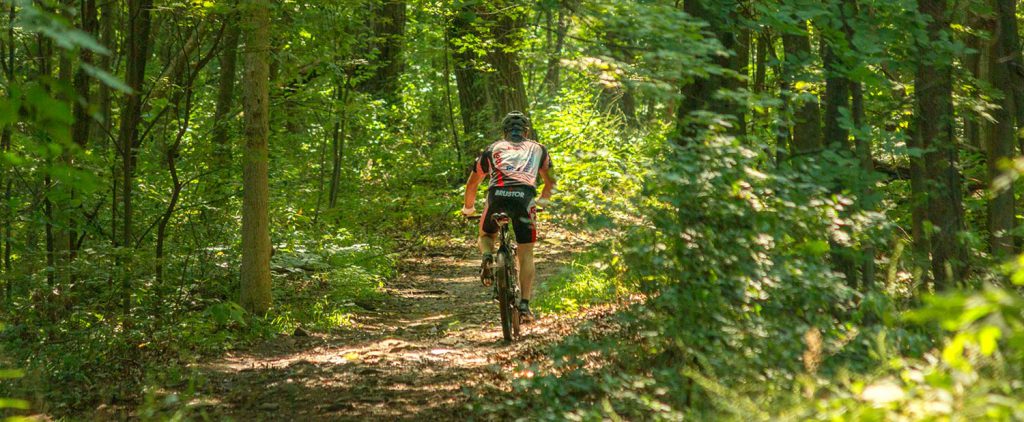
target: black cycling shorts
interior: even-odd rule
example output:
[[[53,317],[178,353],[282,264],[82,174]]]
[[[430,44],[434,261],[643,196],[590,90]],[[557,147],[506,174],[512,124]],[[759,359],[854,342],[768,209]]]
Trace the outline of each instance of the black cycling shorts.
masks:
[[[489,190],[482,218],[480,223],[483,233],[493,234],[499,232],[499,226],[492,220],[492,215],[499,212],[505,212],[511,219],[512,227],[518,244],[530,244],[536,241],[537,235],[535,223],[536,211],[533,201],[535,194],[535,190],[528,187],[496,187]]]

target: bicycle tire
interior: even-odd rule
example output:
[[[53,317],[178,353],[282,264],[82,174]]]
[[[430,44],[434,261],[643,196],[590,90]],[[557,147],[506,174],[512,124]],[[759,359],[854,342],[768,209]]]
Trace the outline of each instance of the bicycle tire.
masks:
[[[512,314],[511,310],[512,306],[510,298],[511,294],[508,283],[508,259],[507,252],[503,251],[499,251],[496,256],[494,271],[493,271],[498,288],[499,310],[503,336],[506,342],[511,342],[513,339]]]
[[[509,306],[512,319],[512,334],[515,339],[519,339],[521,334],[520,328],[521,322],[521,315],[518,307],[519,303],[519,299],[515,293],[518,289],[518,272],[515,266],[509,267],[508,273],[511,276],[507,277],[507,282],[510,300],[510,306]]]

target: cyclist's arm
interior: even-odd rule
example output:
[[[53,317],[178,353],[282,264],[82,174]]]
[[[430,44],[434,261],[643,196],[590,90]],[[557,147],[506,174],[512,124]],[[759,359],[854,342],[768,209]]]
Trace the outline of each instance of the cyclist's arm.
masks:
[[[468,177],[464,199],[464,208],[468,209],[475,208],[475,203],[478,191],[478,188],[485,176],[483,172],[475,171]]]
[[[550,167],[546,167],[548,168],[541,169],[539,173],[543,180],[543,188],[539,199],[544,199],[546,200],[550,198],[557,181],[553,175]]]

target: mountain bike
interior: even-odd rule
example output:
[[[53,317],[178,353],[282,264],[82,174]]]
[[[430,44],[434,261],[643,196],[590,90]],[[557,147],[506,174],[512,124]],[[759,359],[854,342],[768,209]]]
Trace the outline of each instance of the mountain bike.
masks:
[[[503,335],[506,342],[510,342],[519,338],[521,318],[519,308],[522,293],[519,286],[516,251],[517,245],[509,230],[511,219],[506,213],[501,212],[492,214],[492,218],[499,227],[498,240],[498,247],[489,271],[496,286]],[[472,220],[478,220],[481,216],[467,217]]]

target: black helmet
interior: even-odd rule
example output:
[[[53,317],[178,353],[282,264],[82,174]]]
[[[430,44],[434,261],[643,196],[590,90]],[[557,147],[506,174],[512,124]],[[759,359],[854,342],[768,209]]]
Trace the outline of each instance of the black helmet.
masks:
[[[505,116],[502,121],[502,130],[507,133],[510,133],[516,130],[523,131],[530,129],[530,120],[526,115],[519,111],[512,111]]]

